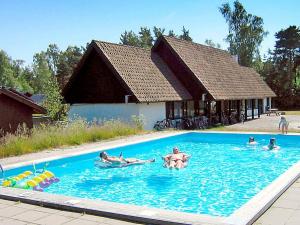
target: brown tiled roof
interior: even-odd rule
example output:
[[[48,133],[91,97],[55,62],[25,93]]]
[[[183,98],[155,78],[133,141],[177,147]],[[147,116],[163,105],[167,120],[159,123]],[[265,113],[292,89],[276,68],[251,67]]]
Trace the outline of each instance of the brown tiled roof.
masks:
[[[36,104],[27,96],[13,89],[9,89],[1,87],[0,88],[0,95],[2,94],[23,104],[28,106],[28,107],[32,108],[34,113],[40,114],[44,114],[47,113],[46,109]]]
[[[177,79],[169,68],[156,53],[152,53],[151,50],[135,47],[104,42],[95,41],[96,44],[105,56],[121,78],[140,102],[176,101],[193,99],[189,93]]]
[[[167,42],[169,45],[176,53],[183,62],[199,80],[215,100],[226,100],[259,98],[276,96],[275,94],[263,80],[260,75],[253,70],[253,69],[241,66],[236,62],[230,54],[223,50],[222,50],[188,41],[181,40],[176,38],[164,36],[160,40]]]

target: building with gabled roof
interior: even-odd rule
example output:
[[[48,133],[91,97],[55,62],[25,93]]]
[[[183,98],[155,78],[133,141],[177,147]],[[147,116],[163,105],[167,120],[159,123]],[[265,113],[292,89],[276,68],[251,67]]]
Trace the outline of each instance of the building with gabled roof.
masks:
[[[152,49],[148,49],[97,41],[92,41],[63,91],[66,102],[71,104],[70,115],[77,115],[85,117],[89,120],[118,118],[129,121],[132,115],[143,115],[146,120],[146,128],[151,129],[155,122],[167,118],[178,118],[205,115],[213,122],[220,122],[225,115],[229,118],[234,111],[238,120],[243,111],[246,118],[253,118],[260,115],[271,102],[270,98],[275,96],[274,92],[270,89],[260,76],[253,69],[240,66],[226,51],[171,37],[161,36],[156,42]]]
[[[0,87],[0,137],[4,133],[10,132],[11,133],[16,132],[19,126],[25,124],[27,128],[32,128],[33,126],[32,114],[45,114],[46,110],[42,107],[36,104],[27,96],[13,89]]]

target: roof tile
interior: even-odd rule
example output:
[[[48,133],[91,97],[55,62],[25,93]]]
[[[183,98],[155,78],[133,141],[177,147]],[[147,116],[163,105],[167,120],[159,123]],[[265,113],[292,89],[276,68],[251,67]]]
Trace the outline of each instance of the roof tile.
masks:
[[[169,68],[156,53],[150,52],[152,50],[129,46],[96,41],[97,45],[107,58],[121,77],[125,82],[140,102],[176,101],[192,99],[191,95],[189,93],[177,79],[173,73]]]
[[[252,69],[247,67],[240,66],[233,58],[230,54],[223,50],[191,42],[178,39],[177,38],[164,36],[164,38],[178,55],[185,64],[199,80],[213,97],[215,100],[244,99],[270,97],[276,96],[275,94],[263,80],[261,76]]]

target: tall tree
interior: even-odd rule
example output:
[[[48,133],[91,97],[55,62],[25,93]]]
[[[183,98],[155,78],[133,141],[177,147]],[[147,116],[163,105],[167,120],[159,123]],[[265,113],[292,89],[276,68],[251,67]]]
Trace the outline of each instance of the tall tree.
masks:
[[[176,37],[176,35],[174,31],[173,30],[169,30],[168,35],[168,36],[172,37]]]
[[[14,77],[14,72],[12,67],[11,64],[11,60],[6,53],[2,50],[0,52],[0,86],[10,87],[13,88],[18,86],[18,82],[15,76]]]
[[[61,121],[66,119],[67,111],[67,105],[63,104],[62,105],[63,99],[63,98],[60,93],[60,89],[56,79],[56,77],[52,76],[47,80],[46,84],[47,84],[44,89],[45,99],[43,102],[43,106],[47,109],[47,113],[52,120],[55,121]]]
[[[190,37],[189,30],[187,30],[183,25],[182,33],[183,34],[179,35],[179,38],[183,40],[192,41],[192,38]]]
[[[300,56],[300,31],[299,27],[293,26],[291,26],[286,29],[283,29],[276,33],[275,36],[277,40],[276,41],[275,47],[274,54],[276,61],[276,63],[281,64],[287,72],[288,76],[288,77],[291,81],[291,87],[292,87],[296,88],[297,84],[297,79],[299,75],[297,70],[298,66],[298,59]]]
[[[25,91],[32,92],[32,89],[29,84],[25,76],[25,70],[23,66],[24,61],[22,60],[13,60],[2,50],[0,50],[0,86],[2,86],[16,89],[20,91]],[[30,73],[30,76],[32,76],[32,73]]]
[[[58,66],[60,59],[61,52],[57,45],[55,44],[50,44],[47,49],[45,53],[46,58],[49,68],[54,76],[55,74],[56,76],[57,72]]]
[[[213,42],[211,39],[206,39],[205,42],[205,44],[211,47],[217,48],[221,49],[221,45],[218,43]]]
[[[84,50],[84,48],[80,48],[76,46],[69,46],[66,50],[60,53],[57,68],[57,79],[60,87],[63,88],[71,76],[75,67],[80,60],[83,54]]]
[[[153,38],[151,34],[151,30],[149,28],[145,27],[141,27],[140,29],[139,36],[140,47],[147,48],[151,48],[153,45]]]
[[[154,38],[156,39],[163,35],[164,35],[165,29],[166,28],[159,28],[155,26],[153,28]]]
[[[122,34],[121,35],[120,40],[120,44],[128,45],[133,46],[140,46],[140,41],[138,35],[137,35],[132,31],[126,31]]]
[[[259,47],[264,38],[267,34],[263,27],[263,18],[248,13],[240,2],[237,0],[234,3],[234,8],[232,9],[229,3],[223,4],[219,9],[228,24],[229,32],[227,36],[226,40],[229,44],[229,52],[233,55],[237,55],[239,59],[239,63],[244,66],[251,66],[255,55],[259,53]]]
[[[49,68],[47,60],[47,57],[45,52],[40,52],[42,53],[37,53],[34,55],[33,62],[33,66],[32,64],[33,70],[33,77],[31,86],[33,87],[35,93],[44,93],[46,87],[47,87],[49,79],[53,76],[50,69]]]
[[[165,28],[161,28],[154,26],[152,32],[151,31],[148,27],[141,27],[139,32],[137,36],[133,31],[126,31],[122,34],[121,35],[120,40],[120,44],[128,45],[133,46],[147,48],[151,48],[156,40],[158,38],[166,32]],[[176,35],[173,30],[169,30],[168,35],[168,36],[175,37],[185,40],[190,41],[192,41],[192,38],[190,37],[189,30],[188,30],[184,27],[183,27],[181,36]]]

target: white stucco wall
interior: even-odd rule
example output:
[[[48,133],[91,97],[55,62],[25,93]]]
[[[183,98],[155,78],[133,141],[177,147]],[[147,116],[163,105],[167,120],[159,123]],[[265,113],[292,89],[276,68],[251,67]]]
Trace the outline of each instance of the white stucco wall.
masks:
[[[74,116],[79,116],[85,118],[90,122],[96,119],[106,120],[111,119],[120,119],[124,121],[128,122],[131,120],[131,116],[134,115],[138,115],[139,113],[138,105],[134,103],[129,103],[127,104],[122,103],[118,104],[75,104],[71,105],[70,110],[68,114],[69,118],[74,118]]]
[[[96,119],[98,120],[119,119],[126,122],[130,122],[132,118],[132,114],[138,116],[143,115],[145,120],[145,124],[144,128],[149,130],[153,129],[153,127],[156,122],[165,118],[165,102],[159,103],[141,103],[135,104],[137,103],[132,103],[124,104],[126,103],[110,104],[75,104],[71,105],[68,115],[70,119],[75,118],[73,117],[79,116],[86,119],[90,122]]]
[[[268,98],[264,98],[263,101],[263,113],[266,113],[267,104],[267,100]],[[271,103],[269,105],[271,109],[272,107],[271,100],[271,97],[268,99],[270,99],[269,101]]]
[[[145,124],[144,128],[148,130],[154,129],[153,128],[154,124],[158,121],[160,121],[166,118],[166,115],[165,102],[161,102],[157,103],[148,103],[150,104],[144,103],[138,104],[139,106],[139,114],[144,116],[145,120]]]

